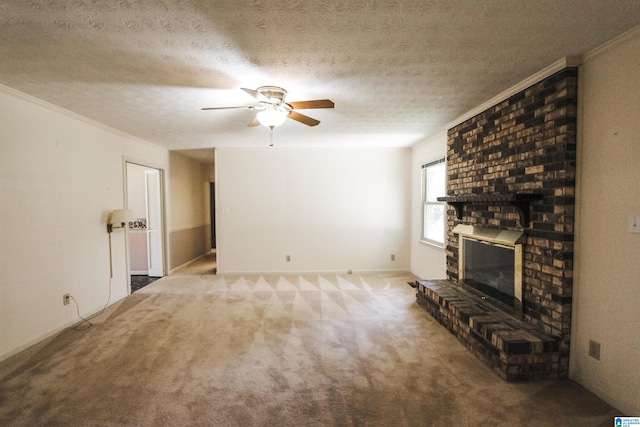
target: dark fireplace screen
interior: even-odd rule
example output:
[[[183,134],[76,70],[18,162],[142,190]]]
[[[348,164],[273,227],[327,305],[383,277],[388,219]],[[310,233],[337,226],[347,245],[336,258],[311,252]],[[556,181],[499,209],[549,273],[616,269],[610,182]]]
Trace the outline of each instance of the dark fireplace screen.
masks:
[[[464,238],[463,243],[464,258],[463,265],[464,283],[476,289],[482,293],[514,309],[514,292],[515,282],[514,251],[513,247],[507,247],[497,244]]]

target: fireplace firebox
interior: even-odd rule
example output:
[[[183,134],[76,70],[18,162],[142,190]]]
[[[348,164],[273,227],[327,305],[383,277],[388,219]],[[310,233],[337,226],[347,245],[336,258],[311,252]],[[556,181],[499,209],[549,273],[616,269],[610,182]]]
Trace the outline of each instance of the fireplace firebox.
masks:
[[[522,292],[522,244],[525,238],[522,232],[487,228],[460,224],[454,228],[453,232],[459,235],[460,259],[458,277],[460,284],[469,288],[483,299],[491,303],[521,319],[523,315]]]

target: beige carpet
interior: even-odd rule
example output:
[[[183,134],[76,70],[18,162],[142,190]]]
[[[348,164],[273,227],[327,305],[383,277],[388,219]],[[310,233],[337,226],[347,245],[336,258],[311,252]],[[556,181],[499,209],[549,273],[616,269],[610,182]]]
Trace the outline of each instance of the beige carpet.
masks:
[[[0,364],[0,425],[150,426],[610,426],[617,411],[571,381],[550,381],[512,384],[501,380],[463,348],[459,342],[415,303],[415,291],[400,277],[375,275],[167,276],[112,307],[94,321],[94,327],[81,331],[70,329]]]

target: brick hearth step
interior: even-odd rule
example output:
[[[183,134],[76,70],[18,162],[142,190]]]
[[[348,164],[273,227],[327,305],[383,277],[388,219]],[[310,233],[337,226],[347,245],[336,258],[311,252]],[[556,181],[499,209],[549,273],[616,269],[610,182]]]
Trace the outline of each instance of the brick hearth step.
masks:
[[[557,378],[559,374],[559,348],[558,339],[542,332],[535,325],[516,318],[494,306],[473,293],[466,290],[454,282],[446,280],[418,280],[417,285],[417,301],[437,320],[451,332],[473,353],[507,381]]]

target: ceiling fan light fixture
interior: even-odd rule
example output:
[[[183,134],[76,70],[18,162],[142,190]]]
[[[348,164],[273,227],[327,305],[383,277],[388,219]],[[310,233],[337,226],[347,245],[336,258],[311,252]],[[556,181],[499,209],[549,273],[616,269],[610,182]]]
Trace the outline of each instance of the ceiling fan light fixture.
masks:
[[[246,126],[251,127],[262,125],[272,129],[281,125],[288,118],[311,127],[319,125],[320,121],[300,113],[294,110],[305,109],[334,108],[334,102],[328,99],[310,100],[293,102],[289,103],[284,101],[287,93],[285,89],[275,86],[262,86],[256,89],[240,88],[258,101],[258,105],[250,106],[208,107],[202,108],[202,110],[248,109],[253,110],[261,110],[251,122]]]
[[[283,111],[276,108],[268,108],[257,114],[257,118],[260,123],[261,124],[267,127],[278,127],[284,123],[288,114],[286,111]]]

